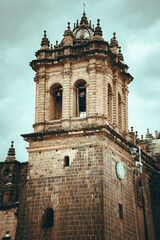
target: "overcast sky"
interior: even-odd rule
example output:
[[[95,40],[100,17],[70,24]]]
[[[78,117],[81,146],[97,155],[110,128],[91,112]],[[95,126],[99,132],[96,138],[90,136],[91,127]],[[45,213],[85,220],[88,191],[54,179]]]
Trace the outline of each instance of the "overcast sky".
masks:
[[[129,73],[134,77],[134,81],[129,85],[129,130],[132,125],[139,132],[139,136],[146,133],[148,127],[153,135],[156,130],[160,131],[160,62],[160,0],[78,0],[13,0],[0,0],[0,115],[0,161],[5,160],[10,145],[11,139],[15,141],[16,156],[18,161],[28,161],[28,156],[26,148],[29,144],[19,135],[33,132],[32,124],[34,123],[35,99],[35,93],[34,72],[29,65],[29,62],[35,59],[35,53],[40,47],[40,43],[43,36],[43,31],[47,30],[47,35],[51,43],[55,44],[56,40],[60,41],[63,37],[64,31],[67,27],[67,21],[71,22],[72,28],[75,21],[81,18],[83,10],[83,2],[86,2],[86,12],[88,20],[92,20],[92,24],[96,24],[99,17],[104,39],[108,41],[112,38],[113,32],[116,32],[118,42],[121,47],[125,62],[129,67]]]

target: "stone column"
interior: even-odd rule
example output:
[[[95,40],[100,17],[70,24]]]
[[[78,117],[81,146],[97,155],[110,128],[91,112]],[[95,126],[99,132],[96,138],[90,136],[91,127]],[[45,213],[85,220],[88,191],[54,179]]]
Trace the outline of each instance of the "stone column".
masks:
[[[88,106],[89,96],[88,98],[89,94],[89,86],[90,85],[86,84],[86,117],[88,114]]]
[[[113,125],[115,130],[117,130],[118,126],[118,98],[117,83],[117,78],[118,77],[114,76],[113,81]]]
[[[36,90],[35,103],[35,123],[39,122],[38,121],[38,95],[39,89],[38,91],[39,83],[38,77],[37,75],[34,79],[34,80],[36,84]]]
[[[70,109],[71,113],[71,117],[76,117],[76,87],[72,86],[71,91],[70,98],[71,96],[71,101],[70,104],[71,102]]]
[[[51,93],[50,89],[47,88],[49,87],[47,85],[46,88],[47,89],[49,89],[47,90],[46,91],[45,98],[45,121],[47,122],[51,120],[51,104],[53,104],[51,100],[51,95],[50,97]]]
[[[96,85],[96,73],[95,64],[96,60],[95,59],[91,59],[90,62],[88,70],[89,72],[89,81],[88,98],[88,115],[91,116],[96,114],[96,90],[97,92]]]
[[[96,101],[96,112],[98,115],[102,115],[103,113],[103,102],[104,104],[103,93],[103,70],[99,67],[100,68],[96,69],[96,97],[95,95]]]
[[[123,127],[124,131],[124,132],[128,133],[128,95],[129,91],[128,90],[128,86],[125,86],[123,89],[124,100],[123,111],[123,117],[124,121],[123,119],[124,123],[123,122],[124,129]]]
[[[103,101],[103,112],[104,116],[106,116],[107,118],[108,114],[108,80],[106,75],[107,73],[107,72],[106,70],[103,74],[103,87],[102,91]]]
[[[36,105],[37,105],[36,108],[38,108],[37,117],[37,122],[45,122],[45,99],[46,83],[46,76],[47,75],[43,74],[39,76],[39,81],[37,89],[38,90],[37,95],[38,95],[37,97],[38,99]]]
[[[45,100],[46,86],[46,71],[45,67],[41,67],[34,80],[35,80],[36,84],[36,93],[35,110],[35,119],[34,130],[35,132],[39,132],[44,130],[45,118],[45,104],[46,98]]]
[[[51,94],[50,90],[48,86],[49,81],[49,77],[48,74],[46,74],[45,79],[45,105],[44,107],[45,111],[44,115],[45,114],[44,118],[45,122],[49,121],[50,119],[50,110],[51,112],[50,106],[51,102],[50,101],[50,94]]]
[[[63,96],[62,103],[63,101],[62,105],[63,103],[62,110],[62,119],[69,119],[71,115],[71,101],[70,103],[71,99],[71,74],[70,63],[65,63],[64,67],[63,80],[64,80],[63,83]]]

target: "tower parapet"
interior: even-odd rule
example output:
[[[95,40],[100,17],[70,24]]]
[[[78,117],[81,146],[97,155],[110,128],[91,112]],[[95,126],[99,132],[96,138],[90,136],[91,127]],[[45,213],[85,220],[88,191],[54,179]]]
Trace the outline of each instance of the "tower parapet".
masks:
[[[159,166],[160,160],[160,131],[159,133],[156,129],[155,133],[155,136],[153,136],[150,132],[148,127],[146,135],[144,138],[142,134],[140,139],[138,136],[138,131],[133,132],[133,127],[131,127],[131,130],[129,134],[130,134],[131,140],[133,144],[141,147],[141,149],[155,160],[156,160],[157,165]]]

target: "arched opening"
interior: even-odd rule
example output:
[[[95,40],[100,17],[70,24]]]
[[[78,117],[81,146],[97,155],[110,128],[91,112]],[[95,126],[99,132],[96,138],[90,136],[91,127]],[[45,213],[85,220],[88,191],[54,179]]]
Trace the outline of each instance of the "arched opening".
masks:
[[[108,83],[108,117],[111,122],[112,122],[112,97],[113,97],[111,85]]]
[[[80,80],[76,82],[75,86],[76,94],[75,93],[76,97],[76,108],[75,110],[76,114],[74,114],[78,117],[86,117],[86,81],[84,80]]]
[[[54,219],[54,210],[51,208],[47,208],[44,213],[43,215],[42,222],[42,228],[48,228],[53,227]]]
[[[65,156],[64,159],[64,167],[68,167],[69,165],[69,156]]]
[[[50,116],[50,120],[52,120],[61,119],[62,117],[62,86],[59,84],[55,84],[51,87],[50,92],[50,101],[49,108]]]
[[[119,127],[122,128],[122,103],[121,96],[118,92],[118,119]]]

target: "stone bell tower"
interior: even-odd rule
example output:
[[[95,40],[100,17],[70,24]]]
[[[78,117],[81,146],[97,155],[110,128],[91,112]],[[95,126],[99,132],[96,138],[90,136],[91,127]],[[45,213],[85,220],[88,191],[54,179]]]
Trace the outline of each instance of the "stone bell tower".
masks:
[[[36,114],[34,128],[35,133],[45,131],[68,129],[73,129],[82,127],[97,126],[108,124],[115,130],[125,138],[128,132],[128,85],[133,79],[131,75],[127,73],[128,67],[124,62],[122,53],[115,36],[115,32],[110,44],[103,39],[100,24],[98,18],[96,29],[92,26],[91,22],[88,22],[85,12],[84,12],[80,22],[75,23],[72,31],[70,28],[70,23],[68,23],[68,28],[64,33],[64,37],[60,43],[56,42],[54,49],[50,44],[45,31],[41,44],[41,48],[36,53],[37,59],[32,61],[30,65],[36,73],[35,79],[36,85]]]
[[[135,196],[132,165],[133,161],[129,152],[128,137],[128,85],[134,78],[127,72],[128,66],[124,63],[124,59],[114,33],[110,43],[104,40],[99,19],[95,28],[88,20],[84,11],[80,22],[75,23],[72,31],[69,23],[63,39],[53,47],[50,43],[45,32],[41,42],[41,48],[36,53],[36,59],[29,63],[35,72],[36,94],[36,101],[34,133],[22,135],[29,144],[28,151],[29,155],[28,166],[28,180],[22,196],[21,201],[16,239],[30,240],[35,239],[107,239],[138,239],[138,231]]]

